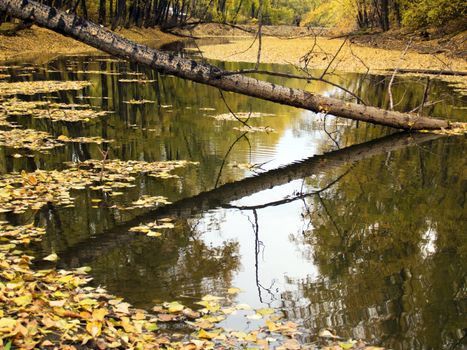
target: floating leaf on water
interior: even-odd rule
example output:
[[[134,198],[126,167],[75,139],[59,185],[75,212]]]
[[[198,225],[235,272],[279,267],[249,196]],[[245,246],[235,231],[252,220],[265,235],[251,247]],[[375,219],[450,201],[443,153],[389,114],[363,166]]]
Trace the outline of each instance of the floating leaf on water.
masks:
[[[29,129],[13,129],[9,130],[0,130],[0,146],[3,146],[18,149],[22,148],[27,149],[34,151],[43,151],[53,149],[53,148],[62,146],[62,144],[53,139],[53,138],[50,134],[46,132]]]
[[[275,349],[280,350],[300,350],[301,348],[300,344],[297,340],[293,339],[287,339],[287,340]]]
[[[149,237],[160,237],[162,234],[159,232],[149,231],[146,235]]]
[[[149,100],[143,99],[139,100],[132,99],[128,101],[123,101],[123,103],[128,104],[140,105],[141,104],[151,104],[156,102],[152,100]]]
[[[318,334],[319,337],[328,338],[339,338],[333,334],[330,330],[326,329],[321,329]]]
[[[182,312],[183,315],[190,319],[195,319],[200,317],[201,316],[199,312],[196,312],[189,308],[184,308]]]
[[[168,310],[169,313],[177,313],[182,311],[185,307],[185,306],[176,301],[169,303],[166,304],[168,305],[164,305]]]
[[[163,322],[171,322],[176,320],[180,317],[178,315],[174,314],[158,314],[157,317],[158,321]]]
[[[354,345],[357,343],[354,339],[353,341],[343,342],[338,342],[338,344],[342,349],[346,350],[354,348]]]
[[[103,111],[97,111],[89,108],[89,105],[68,104],[62,103],[54,103],[47,101],[23,101],[14,98],[3,102],[2,107],[2,113],[6,114],[6,116],[29,116],[40,119],[50,119],[53,121],[78,122],[86,122],[99,117],[106,115],[111,112]]]
[[[274,313],[274,309],[270,308],[261,308],[263,309],[258,309],[257,308],[256,313],[261,315],[264,316],[270,315]]]
[[[237,294],[241,292],[241,289],[240,288],[236,288],[232,287],[231,289],[230,287],[227,291],[228,294]]]
[[[246,316],[247,318],[253,320],[257,320],[262,319],[263,316],[259,314],[255,313],[257,314],[253,314]]]
[[[250,126],[245,126],[245,125],[241,127],[235,127],[232,129],[237,130],[242,132],[255,133],[273,133],[277,132],[272,128],[268,126],[266,127],[258,126],[260,127]]]
[[[110,143],[115,141],[113,140],[107,140],[100,137],[93,136],[89,137],[80,137],[70,138],[64,135],[61,135],[56,139],[61,142],[78,143],[97,143],[95,144]]]
[[[268,116],[274,116],[274,114],[263,113],[259,112],[251,112],[253,113],[245,112],[239,112],[235,113],[235,115],[242,120],[252,118],[256,118]],[[217,120],[225,120],[238,121],[232,113],[226,113],[224,114],[214,115],[210,115],[210,117],[212,117],[216,119]]]
[[[252,309],[250,305],[246,304],[239,304],[235,305],[235,308],[238,310],[250,310]]]
[[[43,258],[43,260],[54,262],[58,260],[58,255],[54,253],[51,254]]]
[[[75,71],[75,73],[80,74],[98,75],[121,75],[121,73],[112,71],[99,71],[93,70],[85,71],[77,70],[79,71]]]
[[[132,202],[130,206],[119,207],[119,209],[124,210],[132,210],[138,208],[150,208],[155,206],[159,204],[168,204],[172,203],[167,200],[167,197],[161,196],[151,196],[143,195],[137,200]],[[166,227],[158,226],[160,227],[151,226],[154,228],[168,228],[170,227]]]
[[[214,301],[218,301],[224,299],[223,297],[215,296],[209,294],[204,296],[203,295],[202,300],[205,301],[211,302]]]
[[[145,79],[147,80],[141,79],[119,79],[118,82],[123,83],[133,83],[142,84],[153,83],[157,80],[153,80]]]
[[[21,94],[22,95],[32,95],[40,93],[47,93],[59,91],[72,90],[80,90],[92,84],[87,81],[25,81],[23,82],[0,82],[0,96]]]

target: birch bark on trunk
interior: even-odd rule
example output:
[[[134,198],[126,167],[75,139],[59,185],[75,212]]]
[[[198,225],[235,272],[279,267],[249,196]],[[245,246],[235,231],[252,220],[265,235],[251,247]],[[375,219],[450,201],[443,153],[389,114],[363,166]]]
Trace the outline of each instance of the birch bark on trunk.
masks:
[[[290,88],[241,75],[224,75],[222,70],[214,66],[179,57],[173,53],[162,52],[130,41],[96,24],[79,17],[75,14],[69,14],[37,2],[28,0],[0,0],[0,11],[4,11],[10,15],[25,20],[32,20],[37,24],[80,41],[115,56],[145,65],[179,77],[219,88],[226,91],[230,91],[282,104],[318,112],[323,112],[340,117],[407,130],[411,130],[451,128],[454,124],[446,120],[430,118],[408,113],[402,113],[343,101],[338,99],[326,97],[299,89]]]

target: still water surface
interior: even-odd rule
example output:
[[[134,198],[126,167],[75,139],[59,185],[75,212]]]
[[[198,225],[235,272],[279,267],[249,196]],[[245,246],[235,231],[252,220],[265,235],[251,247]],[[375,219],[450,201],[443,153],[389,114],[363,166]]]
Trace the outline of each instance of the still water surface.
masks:
[[[84,103],[114,113],[87,123],[67,123],[17,116],[17,122],[30,128],[47,131],[56,136],[98,136],[115,141],[107,146],[110,159],[157,161],[164,160],[192,160],[200,163],[177,171],[178,179],[159,179],[139,175],[135,188],[125,190],[122,196],[112,197],[90,190],[74,191],[75,209],[50,206],[39,212],[7,218],[17,223],[27,222],[34,215],[36,222],[47,228],[47,235],[36,253],[42,256],[54,251],[60,255],[60,267],[92,266],[93,285],[101,285],[138,307],[150,310],[157,302],[177,300],[187,305],[207,294],[225,296],[228,288],[237,287],[243,290],[233,301],[257,307],[273,307],[306,330],[304,341],[312,340],[319,329],[326,327],[345,337],[360,338],[395,349],[462,349],[467,327],[466,257],[467,253],[466,206],[467,172],[465,153],[466,140],[463,136],[441,137],[425,136],[408,147],[406,135],[390,136],[395,130],[335,118],[224,92],[226,102],[233,111],[254,115],[248,122],[253,126],[269,126],[275,131],[267,133],[245,133],[233,128],[242,126],[237,120],[218,120],[212,117],[229,112],[218,90],[145,69],[133,64],[98,56],[80,56],[59,59],[44,65],[18,65],[7,68],[11,81],[30,80],[89,80],[93,85],[83,90],[19,97],[26,100],[49,99],[70,103]],[[0,147],[0,172],[64,168],[63,162],[102,158],[98,145],[73,143],[29,158],[12,157],[18,150]],[[424,107],[430,115],[466,121],[466,98],[453,85],[434,79],[430,86],[428,102],[443,101]],[[329,78],[356,92],[372,105],[387,107],[388,77],[338,72]],[[392,87],[398,110],[413,110],[421,104],[425,88],[423,78],[399,78]],[[120,212],[111,205],[129,203],[143,195],[163,195],[176,204],[164,212]],[[139,236],[127,230],[132,224],[144,223],[164,215],[175,217],[175,228],[163,232],[162,239]],[[339,89],[325,84],[290,81],[262,76],[266,79],[340,98],[346,97]],[[227,319],[222,326],[243,330],[257,326],[240,313]],[[152,82],[143,84],[122,82],[118,79],[135,79],[134,71]],[[179,200],[217,188],[216,192],[180,204]],[[156,101],[140,105],[124,104],[131,99]],[[216,63],[230,69],[245,68],[249,65]],[[260,174],[282,166],[281,174],[266,176]],[[260,176],[232,187],[225,184],[254,176]],[[285,66],[264,65],[265,69],[289,71]],[[326,152],[334,152],[330,158],[312,158]],[[364,144],[360,149],[347,149],[355,144]],[[104,200],[98,205],[92,204],[92,198]]]

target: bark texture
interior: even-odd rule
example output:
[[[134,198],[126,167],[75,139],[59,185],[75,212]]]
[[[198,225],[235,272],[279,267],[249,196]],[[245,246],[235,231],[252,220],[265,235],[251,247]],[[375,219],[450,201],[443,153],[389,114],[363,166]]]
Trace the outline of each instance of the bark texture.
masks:
[[[128,40],[98,25],[83,19],[76,15],[67,13],[34,1],[24,0],[0,0],[0,11],[5,11],[12,16],[26,20],[32,20],[37,24],[71,37],[115,56],[137,62],[179,77],[219,88],[226,91],[230,91],[316,112],[324,112],[337,116],[407,130],[433,129],[450,128],[452,123],[446,120],[435,119],[407,113],[401,113],[343,101],[315,94],[299,89],[289,88],[241,75],[223,75],[223,71],[214,66],[179,57],[173,53],[167,53],[152,49]]]

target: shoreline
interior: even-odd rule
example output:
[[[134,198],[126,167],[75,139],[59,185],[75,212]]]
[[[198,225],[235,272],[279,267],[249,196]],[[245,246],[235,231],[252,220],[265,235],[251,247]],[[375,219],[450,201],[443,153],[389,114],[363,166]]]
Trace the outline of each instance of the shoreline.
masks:
[[[45,63],[57,57],[64,55],[102,53],[102,51],[70,38],[47,29],[33,25],[30,29],[21,30],[16,36],[4,36],[0,35],[0,62],[8,62],[21,60],[32,61],[35,63]],[[158,47],[162,45],[181,40],[177,36],[163,32],[157,28],[132,28],[117,30],[114,32],[126,38],[141,44],[146,44],[152,47]]]
[[[283,39],[275,37],[262,37],[261,63],[278,64],[290,64],[303,67],[305,63],[303,58],[308,55],[307,69],[325,69],[330,65],[329,70],[334,70],[365,73],[383,73],[390,74],[395,69],[407,69],[459,71],[467,72],[467,61],[461,58],[449,57],[444,53],[423,54],[412,50],[402,50],[366,46],[341,39],[335,39],[324,37],[288,39]],[[200,47],[204,58],[226,61],[255,63],[257,59],[258,43],[247,37],[233,37],[231,41],[226,44],[204,45]]]
[[[330,37],[330,30],[319,28],[310,30],[302,27],[280,26],[264,26],[263,30],[261,63],[304,65],[303,57],[308,54],[308,69],[323,69],[327,67],[335,54],[339,53],[329,69],[358,72],[378,72],[396,69],[421,69],[467,71],[467,60],[461,57],[450,57],[449,50],[438,48],[437,43],[447,41],[442,39],[428,41],[412,40],[407,45],[402,38],[395,39],[396,33],[353,36],[346,40],[342,38]],[[200,46],[205,58],[226,61],[256,63],[258,44],[250,32],[256,30],[253,26],[245,27],[245,30],[216,24],[205,24],[196,27],[193,31],[177,30],[183,37],[163,32],[158,28],[139,28],[121,29],[114,32],[130,40],[153,47],[159,47],[165,44],[187,40],[186,36],[192,35],[198,39],[215,38],[224,38],[228,42]],[[47,29],[32,25],[30,29],[21,30],[16,36],[0,36],[0,62],[20,60],[32,60],[46,62],[54,57],[62,55],[96,53],[101,51],[85,44]],[[466,34],[462,33],[457,36],[456,42],[463,42],[457,45],[458,50],[463,51]]]

